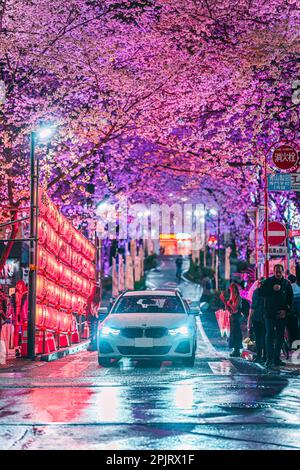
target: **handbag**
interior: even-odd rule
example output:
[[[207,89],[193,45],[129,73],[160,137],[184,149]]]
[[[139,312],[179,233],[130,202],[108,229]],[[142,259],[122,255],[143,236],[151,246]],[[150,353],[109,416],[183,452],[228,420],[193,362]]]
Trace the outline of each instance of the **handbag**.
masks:
[[[230,314],[228,310],[220,309],[215,312],[215,313],[218,324],[222,338],[224,336],[229,337],[230,331]]]

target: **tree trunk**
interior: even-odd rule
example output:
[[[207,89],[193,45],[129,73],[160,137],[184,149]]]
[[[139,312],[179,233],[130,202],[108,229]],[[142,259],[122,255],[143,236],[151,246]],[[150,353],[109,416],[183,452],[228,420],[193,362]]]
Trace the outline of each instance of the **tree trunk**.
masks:
[[[4,250],[2,255],[0,259],[0,274],[3,270],[6,262],[9,256],[13,246],[14,242],[15,241],[10,241],[4,246]],[[15,239],[17,236],[18,231],[19,227],[19,223],[16,223],[12,225],[12,229],[11,233],[10,238]],[[12,222],[18,219],[18,211],[16,211],[18,210],[12,211]]]

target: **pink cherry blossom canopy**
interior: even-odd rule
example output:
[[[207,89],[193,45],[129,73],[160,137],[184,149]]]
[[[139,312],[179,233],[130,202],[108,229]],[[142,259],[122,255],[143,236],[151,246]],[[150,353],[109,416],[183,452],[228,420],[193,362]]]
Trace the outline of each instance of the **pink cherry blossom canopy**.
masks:
[[[93,223],[96,203],[108,196],[113,202],[124,196],[133,202],[174,202],[185,196],[192,202],[201,202],[218,208],[222,214],[222,226],[236,234],[241,241],[247,240],[250,227],[246,212],[250,206],[262,204],[263,198],[263,161],[271,145],[283,140],[299,142],[299,102],[298,98],[300,53],[299,33],[300,21],[300,2],[293,0],[123,0],[3,0],[0,7],[0,80],[5,89],[5,96],[0,97],[0,189],[1,207],[20,207],[29,203],[29,133],[41,123],[55,123],[57,131],[49,143],[38,146],[43,184],[68,217],[77,221],[84,218]],[[287,204],[292,202],[299,218],[299,199],[295,193],[271,196],[273,214],[284,220]]]

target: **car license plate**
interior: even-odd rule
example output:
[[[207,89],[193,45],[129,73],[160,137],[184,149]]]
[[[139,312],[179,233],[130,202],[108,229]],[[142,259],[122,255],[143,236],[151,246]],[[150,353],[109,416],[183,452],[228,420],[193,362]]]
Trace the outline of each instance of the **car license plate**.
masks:
[[[135,347],[153,347],[153,338],[135,338]]]

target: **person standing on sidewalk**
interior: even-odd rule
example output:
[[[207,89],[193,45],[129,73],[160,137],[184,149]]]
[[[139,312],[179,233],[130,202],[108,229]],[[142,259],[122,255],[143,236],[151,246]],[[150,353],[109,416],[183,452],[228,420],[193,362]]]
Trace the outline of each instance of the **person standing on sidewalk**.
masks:
[[[176,262],[176,277],[179,279],[181,279],[182,269],[183,261],[183,259],[182,255],[179,255],[176,259],[175,264]]]
[[[254,362],[262,364],[266,359],[265,352],[265,333],[266,335],[264,313],[265,309],[265,300],[261,293],[261,288],[263,284],[264,278],[261,278],[258,282],[256,288],[253,293],[252,297],[252,301],[247,323],[248,334],[250,337],[251,327],[253,326],[254,333],[256,346],[256,352],[257,354]]]
[[[242,313],[242,303],[240,294],[238,289],[235,283],[231,283],[229,288],[230,292],[230,296],[228,301],[225,300],[224,292],[221,293],[220,298],[229,312],[230,316],[230,326],[229,347],[234,349],[233,350],[229,357],[240,357],[240,351],[243,347],[242,342],[242,333],[241,329]]]
[[[261,293],[265,299],[265,315],[266,337],[267,367],[277,366],[286,364],[280,359],[280,355],[284,340],[284,336],[286,324],[286,319],[288,314],[291,309],[293,302],[293,291],[290,282],[284,278],[284,267],[280,264],[276,264],[274,267],[274,275],[266,280],[261,287]]]

